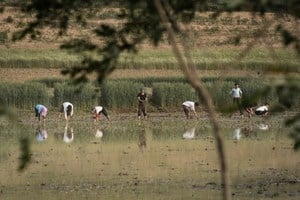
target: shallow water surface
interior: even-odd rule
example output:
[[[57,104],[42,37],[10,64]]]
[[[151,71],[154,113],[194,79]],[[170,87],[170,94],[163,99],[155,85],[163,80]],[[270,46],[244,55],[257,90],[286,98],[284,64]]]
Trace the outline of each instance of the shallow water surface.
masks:
[[[117,119],[110,122],[102,121],[95,125],[92,121],[75,118],[69,123],[49,119],[44,126],[36,123],[30,116],[14,125],[1,120],[0,127],[0,199],[36,199],[42,197],[46,199],[63,199],[67,198],[78,199],[214,199],[221,199],[220,170],[215,141],[208,119],[186,121],[181,118],[156,118],[145,121],[138,121],[133,118]],[[287,137],[288,131],[282,124],[279,119],[257,120],[239,119],[221,119],[222,132],[225,142],[233,199],[267,199],[271,198],[280,199],[298,199],[300,195],[300,168],[299,152],[295,152],[292,147],[292,141]],[[29,138],[31,159],[24,171],[18,171],[21,153],[20,148],[20,138]]]

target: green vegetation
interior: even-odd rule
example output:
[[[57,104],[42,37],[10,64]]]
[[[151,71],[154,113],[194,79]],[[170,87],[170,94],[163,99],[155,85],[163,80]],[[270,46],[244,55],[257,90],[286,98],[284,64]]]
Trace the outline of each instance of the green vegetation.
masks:
[[[194,101],[198,99],[194,89],[189,85],[186,83],[179,83],[164,82],[160,83],[154,83],[153,86],[153,90],[152,101],[155,106],[159,108],[164,110],[172,108],[179,108],[183,101],[190,100],[194,100]]]
[[[33,109],[35,105],[39,103],[41,104],[45,104],[45,105],[49,104],[49,96],[46,88],[43,84],[37,83],[14,84],[6,83],[1,83],[0,86],[0,105],[1,105],[5,107],[13,107],[21,109]]]
[[[149,105],[153,111],[170,111],[178,109],[183,101],[187,100],[200,101],[193,88],[188,84],[184,78],[165,78],[149,77],[147,78],[137,78],[110,80],[105,82],[100,86],[95,83],[75,86],[67,82],[58,81],[58,79],[48,80],[23,84],[2,83],[0,87],[1,96],[0,101],[2,105],[24,109],[32,108],[37,103],[42,103],[50,107],[59,107],[63,101],[70,101],[80,110],[86,110],[98,104],[106,106],[110,109],[118,112],[125,111],[133,111],[136,107],[136,96],[140,88],[144,86],[149,96]],[[227,111],[231,109],[232,101],[229,92],[237,81],[243,90],[243,101],[244,105],[262,104],[267,101],[274,106],[278,104],[283,105],[287,107],[287,99],[285,90],[278,91],[270,87],[274,84],[273,80],[257,78],[250,78],[231,77],[222,79],[216,78],[202,78],[203,82],[212,96],[214,103],[219,111]],[[300,98],[299,94],[294,94],[293,98],[293,108],[300,109]],[[300,80],[294,79],[295,84]]]
[[[58,107],[64,102],[67,101],[74,103],[78,109],[90,109],[94,106],[97,105],[97,93],[96,89],[93,85],[89,84],[88,84],[77,86],[72,85],[68,84],[55,84],[54,89],[53,106]]]
[[[129,81],[125,80],[117,80],[115,81],[109,81],[104,83],[101,87],[101,104],[113,109],[121,109],[126,110],[131,109],[135,107],[137,102],[136,97],[139,90],[143,85],[142,84]]]
[[[71,67],[79,63],[79,57],[74,55],[69,54],[66,52],[55,49],[0,49],[0,67],[3,68],[48,68],[46,69],[54,68],[58,68]]]
[[[0,31],[0,44],[5,44],[8,40],[8,36],[7,31]]]
[[[236,62],[236,60],[242,52],[238,50],[220,49],[212,49],[210,50],[195,50],[192,55],[193,59],[199,70],[216,70],[234,68],[232,69],[253,70],[284,71],[285,72],[300,72],[299,58],[295,52],[279,50],[272,52],[265,50],[255,50],[249,52],[246,56],[242,58],[241,62]],[[39,50],[19,49],[0,49],[0,68],[68,68],[79,64],[80,57],[60,50],[43,49]],[[118,69],[179,69],[178,63],[171,50],[144,50],[137,54],[123,54],[120,59],[117,66]]]

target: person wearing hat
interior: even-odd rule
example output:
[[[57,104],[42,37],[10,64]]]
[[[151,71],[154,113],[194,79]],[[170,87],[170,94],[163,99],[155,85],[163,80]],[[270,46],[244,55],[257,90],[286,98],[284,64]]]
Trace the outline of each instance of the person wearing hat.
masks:
[[[147,95],[144,90],[145,89],[141,88],[140,91],[137,96],[138,102],[138,119],[142,119],[141,118],[142,113],[145,119],[147,117],[146,108],[145,104],[147,100]]]

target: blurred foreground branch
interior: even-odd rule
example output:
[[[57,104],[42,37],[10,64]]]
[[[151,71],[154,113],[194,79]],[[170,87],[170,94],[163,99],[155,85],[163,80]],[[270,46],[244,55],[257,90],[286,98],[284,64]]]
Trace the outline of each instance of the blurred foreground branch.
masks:
[[[169,24],[170,23],[162,5],[160,0],[155,0],[155,5],[162,21],[166,29],[175,55],[179,63],[184,74],[188,81],[195,89],[198,93],[201,99],[203,99],[204,103],[207,108],[211,123],[213,127],[215,137],[217,142],[217,146],[221,167],[221,176],[223,188],[223,199],[225,200],[230,199],[229,177],[228,176],[226,157],[224,143],[220,133],[220,128],[216,118],[216,115],[214,107],[212,103],[212,99],[207,90],[203,86],[202,82],[198,79],[195,66],[192,61],[190,57],[188,56],[184,56],[183,54],[177,45],[175,36],[174,32]],[[184,45],[184,50],[186,53],[188,55],[188,48]],[[187,62],[184,60],[187,59]]]

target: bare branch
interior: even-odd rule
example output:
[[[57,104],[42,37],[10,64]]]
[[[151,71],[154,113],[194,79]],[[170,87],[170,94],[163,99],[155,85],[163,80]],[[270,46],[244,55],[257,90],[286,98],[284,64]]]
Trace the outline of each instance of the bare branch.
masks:
[[[213,127],[214,133],[215,138],[216,138],[218,153],[220,161],[221,169],[221,176],[223,188],[223,199],[225,200],[230,199],[229,178],[227,168],[226,156],[225,152],[224,143],[220,133],[220,127],[217,121],[215,112],[211,97],[208,92],[203,85],[201,81],[197,77],[196,68],[189,53],[189,50],[183,41],[183,44],[182,42],[185,55],[183,55],[178,46],[176,42],[176,38],[173,30],[170,25],[170,23],[161,3],[160,0],[155,0],[154,2],[157,10],[162,21],[166,29],[169,36],[174,53],[179,63],[184,74],[188,81],[195,89],[203,100],[205,105],[207,108],[211,123]]]

